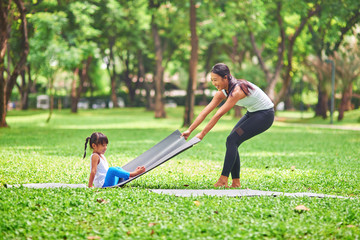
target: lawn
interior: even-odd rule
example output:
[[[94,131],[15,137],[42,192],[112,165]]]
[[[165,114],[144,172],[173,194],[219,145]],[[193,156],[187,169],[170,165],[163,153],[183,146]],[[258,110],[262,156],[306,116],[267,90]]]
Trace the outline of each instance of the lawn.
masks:
[[[227,135],[238,120],[229,115],[224,116],[211,132],[197,145],[122,188],[108,189],[46,189],[4,188],[6,184],[61,182],[87,184],[89,173],[89,155],[82,160],[85,138],[95,131],[102,131],[110,140],[106,154],[110,165],[121,166],[142,153],[175,130],[181,130],[183,108],[168,109],[168,119],[154,119],[153,113],[139,108],[110,110],[88,110],[72,115],[67,110],[55,111],[49,124],[45,123],[47,112],[41,111],[9,112],[7,120],[11,128],[0,129],[0,215],[2,219],[0,226],[0,239],[241,239],[360,239],[360,233],[360,131],[355,131],[319,128],[307,125],[275,124],[266,132],[244,143],[239,149],[241,161],[241,188],[289,192],[310,192],[347,196],[351,199],[295,197],[249,197],[237,198],[204,196],[185,198],[151,193],[147,189],[211,189],[221,173]],[[344,122],[358,127],[359,110],[350,113]],[[310,211],[297,212],[293,209],[299,205],[305,205]],[[305,123],[312,123],[308,117]]]

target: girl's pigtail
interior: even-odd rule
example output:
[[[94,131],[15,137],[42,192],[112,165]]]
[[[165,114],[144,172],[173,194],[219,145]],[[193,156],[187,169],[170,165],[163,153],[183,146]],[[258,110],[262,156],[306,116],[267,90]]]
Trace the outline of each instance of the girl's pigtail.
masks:
[[[90,139],[90,137],[87,137],[86,139],[85,146],[83,159],[84,158],[86,157],[86,151],[87,145]]]

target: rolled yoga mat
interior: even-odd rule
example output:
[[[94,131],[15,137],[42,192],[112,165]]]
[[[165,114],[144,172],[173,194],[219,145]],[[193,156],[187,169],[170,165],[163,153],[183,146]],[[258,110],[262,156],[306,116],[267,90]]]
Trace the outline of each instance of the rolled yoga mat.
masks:
[[[111,187],[121,187],[157,167],[186,150],[190,148],[202,140],[195,137],[188,141],[185,140],[181,135],[180,131],[176,130],[171,134],[167,137],[151,148],[133,160],[121,167],[126,171],[131,172],[135,170],[139,166],[145,166],[146,171],[143,173],[124,181],[120,182],[116,185]]]

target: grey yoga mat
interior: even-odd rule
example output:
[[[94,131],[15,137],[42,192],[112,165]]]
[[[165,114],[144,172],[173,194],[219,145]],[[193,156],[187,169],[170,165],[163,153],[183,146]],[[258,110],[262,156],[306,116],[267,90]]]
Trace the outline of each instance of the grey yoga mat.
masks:
[[[300,193],[288,193],[272,191],[266,191],[246,189],[150,189],[148,190],[154,193],[161,194],[174,195],[178,197],[187,197],[210,196],[215,196],[238,197],[243,197],[266,196],[271,196],[275,197],[277,196],[300,197],[304,197],[306,196],[311,197],[326,198],[324,197],[331,198],[350,198],[348,197],[333,195],[321,194],[304,192]]]
[[[146,171],[141,174],[131,178],[125,181],[123,181],[112,187],[118,187],[123,186],[128,183],[157,167],[167,161],[184,151],[201,141],[201,140],[195,137],[188,141],[185,140],[181,135],[180,131],[176,130],[171,134],[167,137],[151,148],[133,160],[121,167],[126,171],[131,172],[135,170],[139,166],[145,166]]]

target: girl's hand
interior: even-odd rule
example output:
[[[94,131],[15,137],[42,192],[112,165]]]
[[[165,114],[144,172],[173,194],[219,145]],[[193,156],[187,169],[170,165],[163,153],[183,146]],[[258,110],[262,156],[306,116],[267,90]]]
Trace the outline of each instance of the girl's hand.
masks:
[[[180,135],[186,139],[184,140],[187,140],[191,133],[191,131],[189,130],[187,130]]]
[[[204,135],[201,131],[200,133],[198,133],[195,137],[199,138],[201,140],[205,137],[205,133]]]

